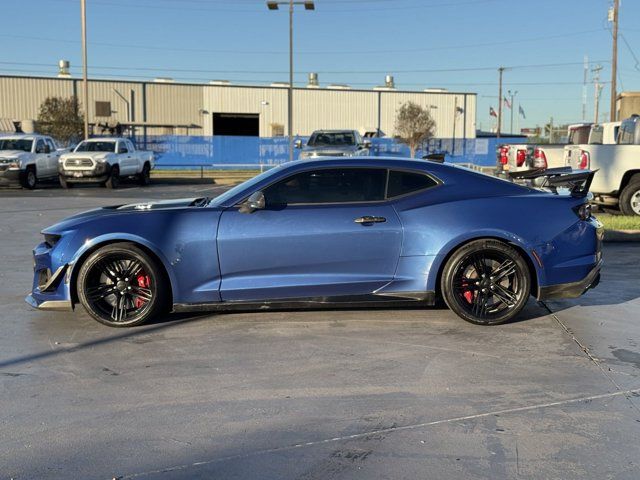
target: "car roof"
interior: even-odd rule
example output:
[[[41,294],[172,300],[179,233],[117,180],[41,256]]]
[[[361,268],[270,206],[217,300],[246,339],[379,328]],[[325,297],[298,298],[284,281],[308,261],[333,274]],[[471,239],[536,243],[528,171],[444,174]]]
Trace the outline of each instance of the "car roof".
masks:
[[[108,141],[127,140],[126,138],[122,137],[97,137],[95,138],[91,138],[84,141],[91,142]]]

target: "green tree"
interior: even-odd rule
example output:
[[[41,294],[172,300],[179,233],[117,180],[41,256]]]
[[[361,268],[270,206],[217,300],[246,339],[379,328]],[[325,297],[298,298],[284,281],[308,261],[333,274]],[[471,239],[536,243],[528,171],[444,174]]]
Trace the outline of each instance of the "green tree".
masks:
[[[76,97],[62,98],[64,97],[49,97],[44,100],[40,107],[37,122],[39,133],[51,136],[60,142],[66,145],[83,137],[84,125],[84,118],[80,108]]]
[[[414,157],[417,149],[423,145],[427,140],[433,137],[436,124],[429,111],[414,102],[408,101],[402,105],[397,112],[395,123],[395,134],[399,141],[407,145],[410,150],[411,157]]]

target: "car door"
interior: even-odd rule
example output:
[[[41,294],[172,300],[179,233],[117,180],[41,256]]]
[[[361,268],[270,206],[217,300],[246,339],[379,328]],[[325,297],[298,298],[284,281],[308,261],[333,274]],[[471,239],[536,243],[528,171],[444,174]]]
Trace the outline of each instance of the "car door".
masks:
[[[118,143],[117,151],[120,174],[123,176],[131,175],[135,174],[135,160],[132,155],[125,141],[121,139]]]
[[[385,199],[387,171],[381,168],[327,168],[308,170],[293,174],[264,189],[266,208],[243,214],[237,206],[228,208],[221,216],[218,233],[218,249],[222,279],[220,292],[222,301],[261,301],[271,299],[350,297],[369,294],[392,280],[397,266],[402,244],[402,227],[394,209]]]
[[[45,141],[41,138],[36,139],[35,152],[36,175],[40,178],[46,177],[50,175],[50,171],[49,160]]]
[[[47,161],[47,176],[53,176],[57,175],[58,171],[58,161],[60,155],[54,142],[51,138],[45,138],[45,143],[49,148],[49,152],[46,157]]]

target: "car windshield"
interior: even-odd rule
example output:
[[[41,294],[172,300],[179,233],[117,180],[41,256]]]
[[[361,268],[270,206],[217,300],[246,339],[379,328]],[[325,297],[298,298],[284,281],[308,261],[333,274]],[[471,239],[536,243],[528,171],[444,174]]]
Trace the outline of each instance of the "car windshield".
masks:
[[[33,140],[29,139],[17,138],[4,138],[0,140],[0,150],[18,150],[27,152],[31,151]]]
[[[249,189],[260,182],[274,175],[278,174],[280,170],[280,166],[277,166],[258,175],[236,186],[211,200],[208,205],[211,206],[219,206],[224,204],[228,200],[235,196],[246,189]]]
[[[317,132],[312,135],[308,143],[309,146],[317,147],[318,146],[352,146],[356,144],[355,140],[355,136],[353,132]]]
[[[88,142],[84,141],[86,142],[82,142],[76,147],[75,152],[115,152],[115,147],[116,143],[112,141],[94,141]]]

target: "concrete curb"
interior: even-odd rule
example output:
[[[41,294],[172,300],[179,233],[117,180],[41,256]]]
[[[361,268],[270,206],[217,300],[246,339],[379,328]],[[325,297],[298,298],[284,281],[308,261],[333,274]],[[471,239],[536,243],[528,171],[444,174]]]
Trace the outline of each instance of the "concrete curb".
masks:
[[[605,230],[604,239],[605,242],[640,242],[640,230]]]

